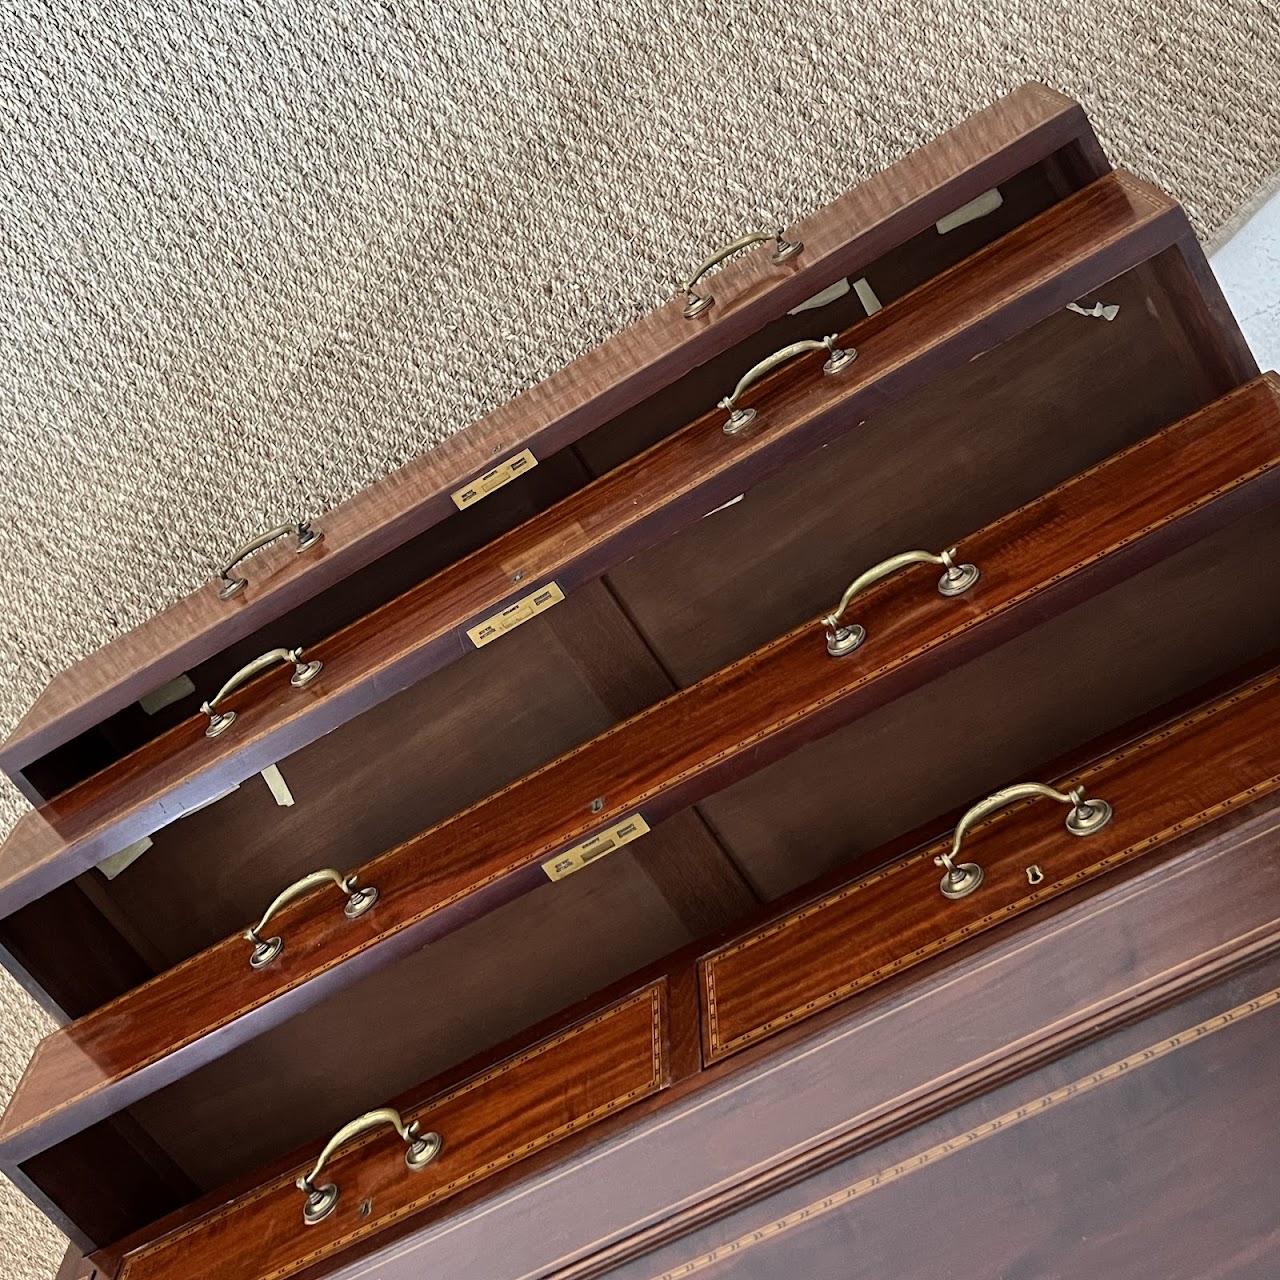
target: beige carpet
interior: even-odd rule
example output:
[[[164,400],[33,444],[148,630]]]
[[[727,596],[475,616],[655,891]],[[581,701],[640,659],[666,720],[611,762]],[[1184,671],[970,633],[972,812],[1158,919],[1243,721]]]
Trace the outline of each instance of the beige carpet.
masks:
[[[1280,14],[1272,0],[1048,0],[690,3],[594,6],[525,0],[424,7],[401,0],[321,4],[10,0],[0,20],[0,175],[4,303],[1,315],[0,728],[6,731],[52,672],[206,579],[224,550],[286,514],[318,514],[662,301],[683,268],[741,229],[800,216],[1026,78],[1041,78],[1083,100],[1113,158],[1176,193],[1208,235],[1280,165]],[[6,1185],[0,1186],[0,1277],[37,1280],[53,1273],[61,1243]],[[44,1021],[0,974],[0,1096],[7,1097]],[[14,795],[4,792],[0,827],[19,811]]]

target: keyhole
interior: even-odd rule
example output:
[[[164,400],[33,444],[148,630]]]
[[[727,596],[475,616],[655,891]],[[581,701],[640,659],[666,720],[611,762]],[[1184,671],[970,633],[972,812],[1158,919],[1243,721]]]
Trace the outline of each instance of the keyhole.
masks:
[[[1044,879],[1044,874],[1041,868],[1037,864],[1026,868],[1026,875],[1029,884],[1033,886],[1041,884]]]
[[[359,1207],[359,1216],[363,1219],[368,1218],[372,1211],[372,1198],[364,1200]]]

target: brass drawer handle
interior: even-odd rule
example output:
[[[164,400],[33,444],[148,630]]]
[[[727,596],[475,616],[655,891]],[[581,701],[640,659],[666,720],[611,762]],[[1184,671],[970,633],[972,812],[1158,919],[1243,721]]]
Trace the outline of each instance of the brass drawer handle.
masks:
[[[856,359],[856,349],[840,349],[834,345],[837,335],[830,335],[821,340],[801,340],[777,351],[752,367],[740,380],[732,393],[718,402],[718,406],[729,411],[730,415],[723,428],[726,434],[737,434],[756,418],[757,410],[750,408],[739,408],[735,405],[739,397],[759,379],[798,356],[825,348],[829,354],[823,366],[823,375],[830,375],[842,372]]]
[[[1065,821],[1066,830],[1076,836],[1088,836],[1102,829],[1112,820],[1113,810],[1108,802],[1098,798],[1086,799],[1082,788],[1075,788],[1066,794],[1052,787],[1037,783],[1023,783],[998,791],[976,804],[962,817],[955,830],[950,851],[934,858],[935,864],[946,869],[940,884],[941,893],[950,900],[966,897],[981,885],[984,873],[979,865],[973,862],[957,863],[962,842],[974,825],[998,810],[1024,799],[1043,796],[1072,807]],[[1039,883],[1044,878],[1042,872],[1039,881],[1028,877],[1031,883]]]
[[[244,937],[255,944],[250,959],[250,967],[256,970],[265,967],[280,955],[284,948],[284,941],[278,936],[262,939],[261,933],[276,914],[287,905],[318,887],[331,883],[348,896],[342,913],[349,919],[355,919],[367,912],[378,900],[378,890],[374,887],[357,888],[357,879],[354,874],[344,877],[334,869],[327,868],[310,873],[285,889],[274,899],[257,925],[247,930]]]
[[[232,577],[231,572],[235,565],[252,553],[278,538],[293,533],[297,539],[296,552],[300,553],[322,541],[324,533],[314,531],[308,521],[284,523],[255,537],[237,549],[229,560],[220,570],[221,585],[218,594],[221,599],[229,599],[240,593],[248,583],[245,577]]]
[[[317,1187],[313,1183],[320,1174],[325,1164],[342,1145],[384,1124],[390,1124],[408,1145],[405,1155],[405,1163],[410,1170],[417,1171],[423,1169],[437,1157],[443,1146],[441,1135],[432,1131],[420,1136],[417,1120],[405,1125],[399,1112],[389,1106],[365,1113],[342,1127],[327,1143],[311,1172],[298,1178],[295,1185],[307,1195],[302,1215],[306,1224],[311,1225],[319,1222],[332,1213],[339,1199],[339,1188],[331,1182]]]
[[[252,660],[232,676],[212,699],[202,704],[201,711],[209,717],[210,722],[205,731],[205,737],[213,738],[224,732],[237,719],[234,711],[216,712],[218,705],[233,692],[262,671],[278,663],[294,663],[295,669],[289,683],[295,688],[302,688],[311,683],[324,667],[321,661],[302,662],[302,649],[291,649],[277,648]]]
[[[716,266],[735,254],[745,249],[772,239],[775,243],[775,249],[769,260],[776,265],[780,265],[798,254],[803,248],[803,242],[787,240],[781,228],[774,233],[762,232],[749,233],[715,251],[700,264],[690,278],[681,286],[688,296],[683,313],[686,318],[694,318],[709,308],[714,303],[714,294],[696,292],[695,287],[699,280]]]
[[[880,581],[901,569],[917,563],[942,565],[945,571],[938,582],[938,592],[945,597],[955,597],[970,589],[980,578],[980,570],[972,563],[955,564],[954,558],[958,548],[952,547],[938,554],[917,550],[893,556],[872,567],[855,579],[845,591],[836,609],[821,620],[827,628],[827,649],[832,656],[844,656],[858,648],[866,637],[865,629],[859,624],[841,625],[842,615],[854,598]]]

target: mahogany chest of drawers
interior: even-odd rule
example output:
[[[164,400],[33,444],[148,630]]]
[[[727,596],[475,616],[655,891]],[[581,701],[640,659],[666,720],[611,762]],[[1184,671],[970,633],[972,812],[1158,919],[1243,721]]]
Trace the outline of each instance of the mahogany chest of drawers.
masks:
[[[813,1276],[1048,1274],[1272,1274],[1277,1256],[1266,1038],[1280,1012],[1276,711],[1280,708],[1280,379],[1260,377],[1176,202],[1106,162],[1078,105],[1030,84],[803,222],[712,253],[669,305],[335,512],[290,521],[226,557],[216,581],[58,678],[3,747],[0,763],[36,804],[0,849],[0,959],[64,1025],[42,1043],[0,1123],[0,1165],[70,1236],[98,1280],[204,1277],[765,1277],[802,1265]],[[1207,1189],[1192,1150],[1221,1164]]]

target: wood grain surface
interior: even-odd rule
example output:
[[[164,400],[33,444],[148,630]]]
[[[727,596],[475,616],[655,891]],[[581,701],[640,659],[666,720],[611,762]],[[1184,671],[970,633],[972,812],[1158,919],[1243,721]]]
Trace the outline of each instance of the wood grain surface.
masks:
[[[952,847],[948,837],[760,927],[709,954],[700,964],[704,1007],[704,1049],[708,1062],[725,1057],[907,968],[913,966],[1280,787],[1280,746],[1273,729],[1280,715],[1280,674],[1272,673],[1228,697],[1181,718],[1063,778],[1043,779],[1065,792],[1080,786],[1087,797],[1106,799],[1116,812],[1108,826],[1089,836],[1075,837],[1064,826],[1065,807],[1046,797],[1023,800],[983,821],[965,838],[959,860],[976,862],[986,872],[982,885],[967,898],[948,902],[937,889],[940,873],[933,859]],[[1027,871],[1038,867],[1043,881],[1031,885]]]
[[[1265,975],[1249,977],[1268,958],[1274,985],[1280,937],[1275,905],[1253,888],[1276,867],[1274,748],[1267,731],[1280,696],[1280,671],[1273,670],[1083,769],[1130,780],[1162,810],[1134,822],[1150,862],[1145,874],[1132,858],[1111,858],[1111,894],[1076,878],[1093,895],[1038,899],[1026,922],[1011,915],[975,950],[975,933],[942,983],[936,957],[917,970],[899,969],[855,1003],[827,1006],[816,1040],[808,1022],[793,1022],[768,1039],[773,1054],[740,1053],[685,1078],[590,1159],[532,1160],[532,1184],[494,1179],[482,1252],[465,1265],[449,1245],[430,1257],[451,1276],[514,1276],[530,1251],[565,1261],[564,1280],[606,1275],[649,1280],[672,1267],[721,1265],[727,1257],[715,1242],[734,1239],[731,1214],[749,1213],[770,1222],[782,1210],[757,1204],[844,1158],[895,1169],[898,1136],[923,1125],[909,1149],[931,1154],[911,1171],[968,1148],[964,1120],[942,1120],[946,1147],[930,1147],[933,1119],[1013,1080],[1021,1102],[1017,1124],[1041,1111],[1034,1073],[1065,1053],[1086,1053],[1086,1075],[1115,1057],[1093,1041],[1120,1033],[1146,1064],[1202,1036],[1179,1012],[1205,986],[1228,980],[1233,999],[1209,996],[1217,1030],[1271,1007]],[[192,1244],[168,1258],[174,1277],[200,1276],[213,1248],[242,1249],[238,1229],[228,1241],[223,1224],[254,1216],[254,1194],[222,1192],[166,1229],[99,1256],[110,1275],[121,1258],[160,1253],[180,1239]],[[293,1226],[294,1266],[310,1275],[404,1277],[458,1220],[445,1206],[422,1221],[388,1223],[387,1238],[408,1245],[364,1262],[312,1256],[304,1227]],[[812,913],[779,935],[777,966],[803,965],[817,934],[830,944],[829,929]],[[1191,790],[1162,784],[1172,760],[1221,759],[1221,740],[1230,737],[1223,788],[1209,785],[1197,769]],[[987,854],[1009,841],[1036,802],[995,819],[980,835]],[[868,908],[857,921],[863,929],[890,936],[899,925]],[[747,1247],[806,1223],[785,1214],[781,1224]],[[645,1271],[642,1256],[686,1234],[654,1257],[674,1259]],[[227,1280],[257,1280],[256,1258]],[[1007,1092],[994,1094],[986,1118],[1001,1116]],[[283,1166],[255,1185],[271,1188],[284,1183]],[[532,1213],[549,1231],[521,1237]],[[1239,998],[1248,1004],[1219,1023],[1216,1015]],[[847,922],[836,949],[857,950]],[[1159,1053],[1145,1052],[1166,1029],[1174,1034]],[[577,1242],[578,1218],[600,1252]],[[1233,806],[1219,803],[1234,785],[1242,790]],[[1144,1017],[1158,1030],[1146,1034],[1131,1024]],[[582,1180],[594,1180],[602,1195],[586,1193]],[[614,1230],[602,1231],[600,1214],[613,1218]],[[663,963],[674,972],[683,962],[679,955]],[[693,1234],[723,1219],[725,1228]],[[674,1164],[672,1143],[686,1146]],[[842,1070],[826,1059],[849,1058]]]
[[[297,803],[282,809],[256,776],[219,802],[152,833],[153,850],[113,882],[92,868],[75,881],[103,914],[83,913],[72,937],[45,929],[49,894],[0,922],[7,964],[65,1025],[143,980],[97,964],[125,940],[157,973],[243,927],[285,885],[319,865],[355,866],[600,731],[596,703],[615,721],[635,713],[829,607],[831,564],[872,564],[906,546],[944,546],[1195,409],[1234,385],[1184,333],[1196,310],[1164,287],[1174,273],[1165,252],[1103,286],[1122,316],[1114,325],[1060,311],[753,486],[746,496],[633,557],[487,652],[474,653],[426,677],[291,755],[280,765]],[[953,800],[919,787],[916,811],[893,830],[894,804],[876,804],[873,822],[829,799],[856,793],[831,787],[820,823],[797,826],[801,809],[818,813],[789,785],[784,796],[762,778],[759,790],[738,786],[704,810],[718,831],[671,858],[659,855],[660,841],[643,841],[639,855],[665,877],[664,890],[676,911],[692,922],[738,918],[742,875],[755,887],[798,884],[847,857],[850,839],[870,848]],[[854,763],[893,793],[900,748],[860,755],[855,728],[802,755],[804,771],[836,772]],[[988,748],[930,770],[959,788],[979,758],[992,766],[974,790],[1020,766]],[[1224,604],[1237,653],[1249,635],[1248,619],[1264,605],[1240,579],[1241,607]],[[1149,682],[1143,673],[1105,695],[1060,704],[1063,715],[1139,697]],[[775,851],[769,808],[781,802],[802,841],[783,858]],[[1170,697],[1176,662],[1162,658],[1149,665],[1164,681],[1147,706]],[[1214,625],[1205,621],[1177,650],[1189,668]],[[476,724],[500,722],[509,730],[471,751]],[[1118,632],[1132,648],[1158,603]],[[1003,702],[1010,731],[1005,755],[1017,748],[1016,711]],[[1098,601],[1088,624],[1102,628],[1107,603]],[[911,726],[894,716],[896,741],[905,743]],[[1103,727],[1085,723],[1072,741],[1085,741]],[[1243,661],[1223,645],[1223,667]],[[792,772],[782,761],[768,774]]]
[[[1280,1027],[1280,967],[1273,959],[1183,999],[979,1098],[967,1101],[888,1140],[731,1212],[652,1254],[615,1268],[600,1265],[592,1274],[625,1280],[769,1280],[797,1267],[816,1280],[881,1277],[886,1257],[902,1280],[933,1280],[943,1257],[950,1274],[962,1277],[1051,1275],[1058,1280],[1092,1280],[1097,1276],[1228,1277],[1238,1280],[1270,1280],[1280,1258],[1275,1222],[1276,1179],[1271,1154],[1278,1133],[1269,1047]],[[585,1267],[555,1275],[580,1280]],[[384,1280],[400,1280],[395,1267],[380,1272]]]
[[[441,1155],[416,1173],[404,1166],[404,1143],[386,1128],[341,1148],[322,1177],[340,1187],[337,1209],[320,1223],[308,1227],[302,1220],[303,1193],[294,1185],[306,1164],[275,1178],[219,1210],[126,1256],[119,1280],[171,1277],[177,1267],[195,1274],[219,1274],[281,1280],[405,1216],[416,1213],[663,1088],[668,1083],[666,987],[656,983],[625,1000],[498,1064],[439,1097],[431,1098],[403,1115],[444,1139]]]
[[[259,554],[247,565],[250,587],[230,602],[219,600],[212,583],[57,677],[0,750],[0,767],[11,772],[360,568],[455,512],[449,493],[492,467],[495,461],[529,446],[543,458],[637,403],[841,277],[874,259],[993,186],[1062,150],[1071,156],[1063,170],[1080,185],[1109,167],[1078,104],[1043,86],[1029,83],[791,228],[806,250],[780,269],[770,264],[768,247],[726,265],[715,277],[716,306],[692,322],[683,318],[681,296],[316,522],[326,539],[313,553],[298,557],[282,545]]]
[[[158,832],[146,857],[112,883],[93,871],[75,882],[93,886],[158,955],[158,970],[172,966],[257,919],[279,890],[319,866],[356,867],[669,695],[676,688],[617,608],[604,585],[596,581],[523,630],[497,657],[475,652],[279,764],[296,804],[280,807],[256,776],[227,798]],[[698,922],[755,902],[709,834],[700,843],[692,828],[681,873],[665,859],[653,867],[674,907]]]
[[[929,383],[746,491],[740,499],[610,569],[606,580],[630,618],[681,685],[700,679],[830,605],[829,565],[874,563],[908,546],[947,545],[1158,429],[1188,415],[1241,382],[1223,376],[1202,348],[1191,355],[1183,329],[1195,308],[1172,296],[1165,282],[1175,276],[1167,253],[1102,284],[1094,294],[1121,308],[1115,323],[1091,321],[1064,310]]]
[[[20,821],[0,852],[0,911],[8,913],[118,850],[335,728],[470,649],[466,628],[552,580],[570,592],[643,547],[660,540],[871,414],[1051,314],[1074,298],[1169,247],[1186,227],[1183,215],[1165,196],[1126,174],[1112,174],[858,325],[843,339],[858,347],[859,358],[844,376],[821,378],[816,355],[780,371],[752,397],[763,418],[741,438],[722,434],[723,411],[715,411],[520,528],[307,651],[326,665],[318,680],[299,691],[277,670],[262,676],[226,702],[240,717],[228,732],[211,741],[204,736],[207,719],[198,714]]]
[[[752,487],[747,495],[626,561],[502,643],[500,663],[476,653],[426,677],[280,762],[296,804],[282,809],[256,777],[216,804],[152,833],[153,850],[113,882],[94,869],[76,878],[103,916],[82,912],[72,940],[46,928],[56,890],[0,922],[8,969],[29,975],[28,988],[66,1024],[143,980],[98,965],[98,955],[121,949],[122,937],[157,973],[244,926],[285,885],[319,865],[354,865],[401,841],[607,726],[584,727],[597,700],[613,719],[624,719],[829,607],[831,564],[874,563],[905,546],[941,546],[1021,505],[1087,467],[1193,411],[1233,385],[1183,333],[1195,310],[1163,286],[1173,274],[1165,253],[1104,285],[1105,298],[1122,309],[1116,325],[1060,311]],[[802,857],[774,858],[770,819],[751,807],[785,803],[795,824],[803,799],[765,787],[716,798],[707,813],[734,860],[709,837],[673,858],[657,857],[660,842],[644,841],[640,855],[665,875],[664,889],[677,912],[691,921],[735,919],[735,860],[753,885],[796,884],[847,855],[849,837],[875,846],[894,833],[827,803],[829,834],[805,826]],[[804,770],[845,768],[845,734],[804,755]],[[510,731],[486,739],[484,751],[458,750],[476,724],[493,719]],[[893,749],[858,757],[859,772],[897,769]],[[1118,690],[1061,706],[1078,711],[1123,697]],[[1188,634],[1179,651],[1191,663],[1207,626]],[[982,751],[993,772],[972,787],[1000,779],[999,752]],[[1238,645],[1246,642],[1246,604],[1232,633]],[[955,762],[945,772],[959,788],[965,780]],[[921,788],[916,823],[933,797]],[[887,823],[895,806],[878,803],[875,813]],[[1075,740],[1091,738],[1098,727],[1084,724]],[[1151,664],[1173,679],[1171,661]],[[1105,607],[1088,615],[1101,627]],[[1136,644],[1138,627],[1121,631]]]
[[[43,1041],[0,1126],[0,1148],[8,1162],[22,1161],[391,960],[547,880],[540,864],[559,851],[639,811],[652,825],[704,795],[928,680],[931,676],[1002,641],[1280,495],[1280,407],[1275,379],[1263,379],[1100,465],[961,542],[960,555],[982,567],[981,582],[961,599],[943,599],[935,590],[936,571],[918,566],[878,585],[855,612],[869,637],[854,657],[831,659],[816,621],[651,709],[372,862],[360,874],[382,892],[377,908],[354,922],[336,918],[328,896],[320,893],[282,911],[277,928],[290,944],[276,965],[251,972],[245,939],[231,938]],[[495,846],[494,831],[512,832],[510,842]]]

